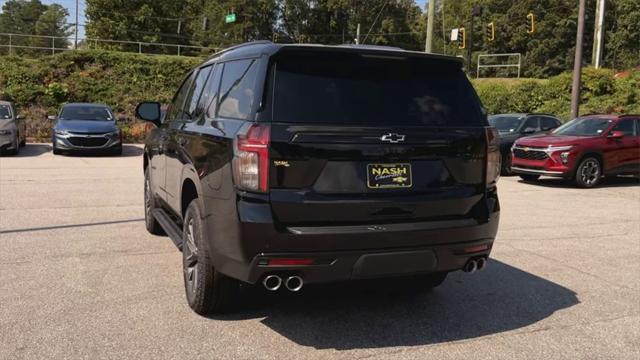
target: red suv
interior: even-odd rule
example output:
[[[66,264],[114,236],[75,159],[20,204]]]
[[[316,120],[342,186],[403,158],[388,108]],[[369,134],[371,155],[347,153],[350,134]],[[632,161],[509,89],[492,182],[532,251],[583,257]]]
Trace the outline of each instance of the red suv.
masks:
[[[640,115],[589,115],[571,121],[558,128],[550,134],[522,138],[517,140],[512,147],[512,170],[526,181],[536,181],[541,175],[573,179],[579,187],[595,187],[603,176],[610,175],[640,174]]]

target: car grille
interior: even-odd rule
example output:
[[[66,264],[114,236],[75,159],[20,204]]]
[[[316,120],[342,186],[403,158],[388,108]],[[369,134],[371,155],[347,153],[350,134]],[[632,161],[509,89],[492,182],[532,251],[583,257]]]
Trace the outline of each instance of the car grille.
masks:
[[[520,148],[514,148],[513,152],[514,156],[521,159],[530,160],[546,160],[548,157],[547,153],[543,151],[539,150],[527,150]]]
[[[88,137],[90,138],[82,137],[69,137],[68,140],[72,145],[82,147],[99,147],[103,146],[107,143],[108,139],[104,137]]]

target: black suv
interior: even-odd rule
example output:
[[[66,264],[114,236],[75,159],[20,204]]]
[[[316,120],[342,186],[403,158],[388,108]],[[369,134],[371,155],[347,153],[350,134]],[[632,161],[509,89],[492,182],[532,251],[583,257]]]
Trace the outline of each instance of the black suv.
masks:
[[[554,116],[546,114],[522,113],[513,113],[511,114],[498,114],[490,116],[488,119],[490,125],[498,130],[500,137],[500,151],[502,155],[502,168],[501,170],[503,175],[514,175],[511,169],[512,159],[512,154],[511,149],[516,140],[522,137],[548,132],[560,126],[562,122]]]
[[[144,156],[146,227],[153,234],[167,233],[182,251],[187,302],[196,313],[221,312],[233,305],[240,283],[260,284],[269,290],[299,291],[304,284],[410,275],[417,280],[416,287],[432,288],[443,282],[448,272],[459,270],[472,272],[485,266],[499,223],[499,206],[496,185],[500,164],[497,131],[489,126],[480,103],[457,58],[386,48],[351,46],[289,45],[255,41],[222,51],[192,71],[183,82],[161,122],[160,103],[146,102],[137,105],[136,116],[158,125],[147,137]]]

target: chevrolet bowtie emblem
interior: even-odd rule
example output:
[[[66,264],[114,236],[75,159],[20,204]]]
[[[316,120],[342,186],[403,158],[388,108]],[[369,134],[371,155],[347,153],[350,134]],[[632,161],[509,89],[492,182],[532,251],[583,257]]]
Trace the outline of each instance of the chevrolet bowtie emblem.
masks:
[[[386,141],[392,143],[396,143],[403,142],[405,139],[405,135],[401,134],[394,133],[391,133],[384,135],[379,139],[382,141]]]

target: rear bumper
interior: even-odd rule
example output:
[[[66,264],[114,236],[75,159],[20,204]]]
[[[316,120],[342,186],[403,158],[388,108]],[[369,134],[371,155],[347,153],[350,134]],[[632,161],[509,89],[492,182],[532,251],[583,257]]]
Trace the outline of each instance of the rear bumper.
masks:
[[[297,274],[304,278],[305,283],[316,283],[460,270],[472,258],[489,256],[498,229],[500,210],[498,199],[494,191],[487,200],[483,197],[485,220],[480,223],[473,218],[400,224],[341,226],[299,227],[280,228],[275,225],[269,204],[246,202],[241,200],[237,202],[237,223],[230,225],[230,217],[212,215],[207,217],[208,233],[212,234],[207,253],[217,270],[234,278],[250,283],[259,283],[267,274]],[[304,259],[306,265],[270,265],[268,259]]]

